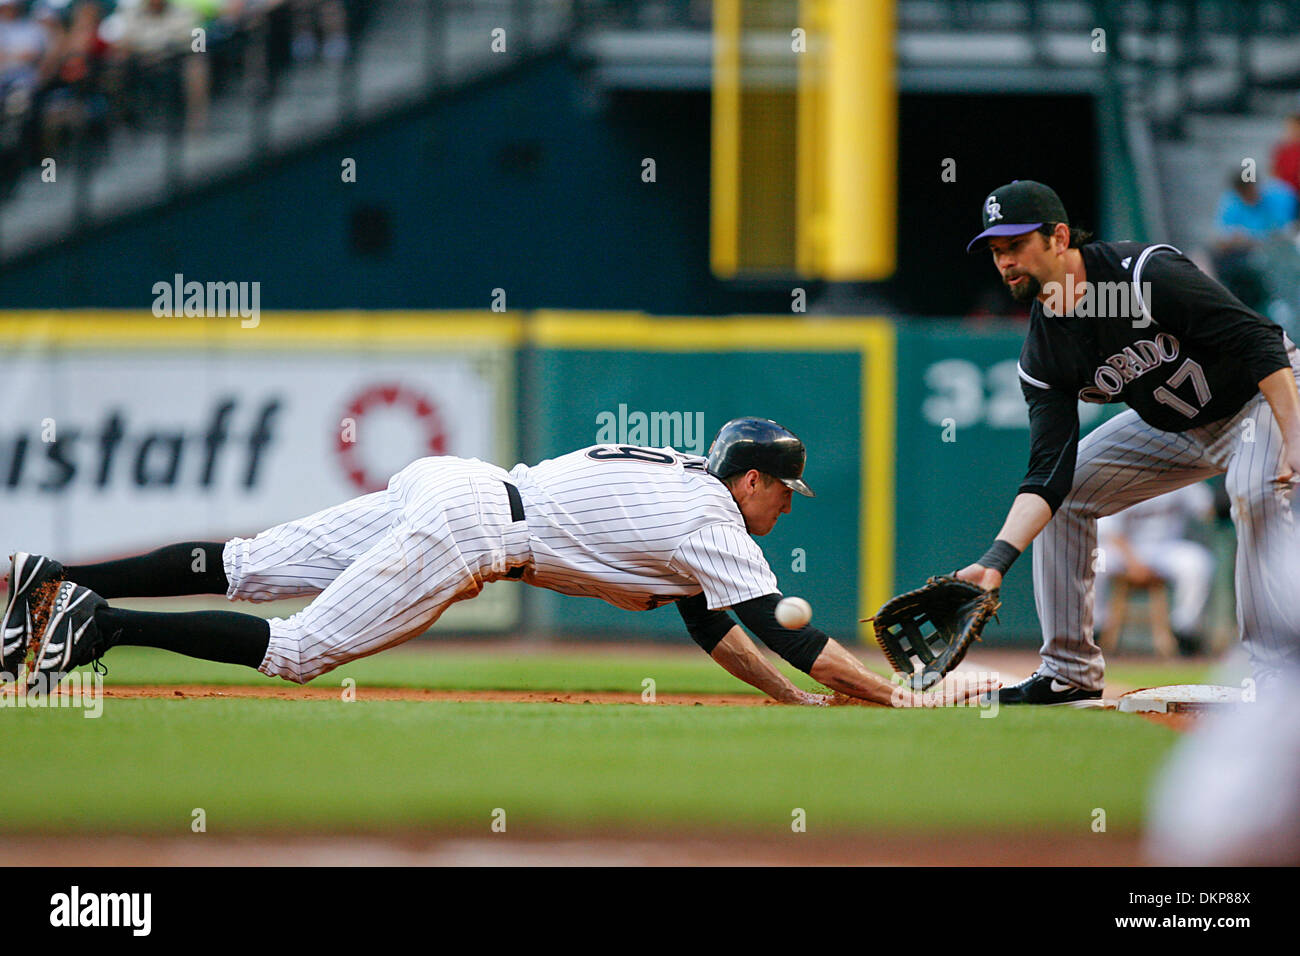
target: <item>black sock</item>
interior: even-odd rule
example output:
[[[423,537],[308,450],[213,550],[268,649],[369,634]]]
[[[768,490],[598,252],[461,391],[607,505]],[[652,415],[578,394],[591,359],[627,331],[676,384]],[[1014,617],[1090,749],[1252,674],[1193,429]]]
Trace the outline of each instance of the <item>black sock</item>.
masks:
[[[227,611],[207,611],[172,613],[136,611],[104,606],[95,613],[95,621],[110,647],[124,645],[155,647],[206,660],[258,667],[265,657],[270,635],[268,621],[257,616]]]
[[[228,588],[222,557],[225,542],[187,542],[167,546],[144,555],[96,564],[65,568],[67,579],[90,589],[104,598],[172,596],[206,594],[226,595]]]

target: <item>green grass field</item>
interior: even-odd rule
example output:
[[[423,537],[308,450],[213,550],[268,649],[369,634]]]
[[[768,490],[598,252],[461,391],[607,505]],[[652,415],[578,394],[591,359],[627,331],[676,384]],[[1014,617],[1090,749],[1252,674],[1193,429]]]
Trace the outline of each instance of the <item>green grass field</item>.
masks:
[[[892,711],[870,708],[750,708],[619,705],[235,699],[109,699],[96,720],[75,709],[10,709],[4,716],[13,770],[0,783],[5,832],[188,832],[195,807],[205,810],[208,832],[486,827],[494,808],[504,808],[514,834],[534,828],[701,828],[788,832],[793,808],[805,809],[811,826],[849,830],[910,829],[1083,831],[1100,806],[1112,831],[1137,831],[1149,782],[1177,734],[1139,718],[1098,711],[1003,709],[992,719],[973,707],[934,711]],[[315,682],[336,688],[349,676],[360,686],[641,692],[643,678],[654,677],[659,693],[737,693],[744,688],[704,657],[650,650],[587,655],[575,650],[401,650],[351,664]],[[288,686],[239,668],[206,664],[148,650],[120,649],[110,656],[108,686],[130,683],[260,683]],[[1111,677],[1132,684],[1183,682],[1204,676],[1205,667],[1117,666]]]

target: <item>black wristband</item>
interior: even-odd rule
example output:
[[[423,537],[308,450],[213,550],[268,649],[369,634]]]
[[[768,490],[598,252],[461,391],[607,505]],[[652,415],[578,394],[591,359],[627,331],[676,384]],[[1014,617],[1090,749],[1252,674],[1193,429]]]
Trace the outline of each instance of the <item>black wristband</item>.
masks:
[[[1020,556],[1021,552],[1012,545],[1001,538],[995,540],[983,556],[977,563],[983,567],[995,570],[1004,575],[1016,559]]]

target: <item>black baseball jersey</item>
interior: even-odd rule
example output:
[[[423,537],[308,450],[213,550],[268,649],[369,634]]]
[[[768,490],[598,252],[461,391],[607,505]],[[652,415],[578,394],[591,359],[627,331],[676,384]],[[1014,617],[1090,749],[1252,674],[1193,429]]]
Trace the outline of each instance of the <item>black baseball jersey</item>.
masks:
[[[1031,431],[1031,462],[1020,491],[1040,494],[1055,511],[1072,486],[1079,430],[1077,402],[1126,402],[1145,422],[1163,431],[1180,432],[1231,416],[1258,392],[1258,382],[1274,371],[1289,367],[1281,328],[1252,311],[1170,245],[1129,242],[1093,242],[1079,248],[1086,269],[1087,295],[1068,316],[1051,314],[1035,300],[1018,368],[1029,411]]]

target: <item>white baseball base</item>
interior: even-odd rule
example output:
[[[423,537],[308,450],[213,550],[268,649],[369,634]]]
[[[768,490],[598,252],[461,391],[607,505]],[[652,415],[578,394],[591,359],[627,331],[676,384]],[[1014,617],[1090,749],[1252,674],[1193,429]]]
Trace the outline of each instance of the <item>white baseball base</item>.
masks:
[[[1184,713],[1201,712],[1239,705],[1243,702],[1241,687],[1215,685],[1179,684],[1139,689],[1125,694],[1118,698],[1117,709],[1122,712],[1135,713]]]

